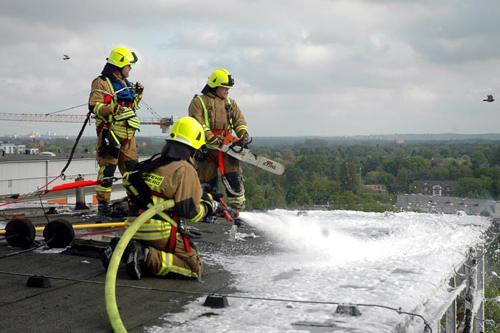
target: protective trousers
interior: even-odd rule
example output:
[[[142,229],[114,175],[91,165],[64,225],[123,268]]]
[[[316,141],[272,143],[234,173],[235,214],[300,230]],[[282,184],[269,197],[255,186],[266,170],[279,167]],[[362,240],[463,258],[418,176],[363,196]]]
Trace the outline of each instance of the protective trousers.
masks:
[[[98,180],[102,180],[104,178],[113,177],[117,167],[122,175],[127,171],[131,171],[138,162],[138,156],[135,135],[125,144],[121,146],[117,158],[110,155],[101,156],[97,153],[97,160],[99,167]],[[105,179],[103,183],[96,186],[96,198],[98,202],[107,202],[111,201],[112,183],[111,179]],[[101,132],[98,137],[97,151],[98,153],[103,141],[102,136],[103,132]]]
[[[209,150],[209,155],[207,159],[203,161],[197,161],[197,170],[200,181],[202,183],[202,187],[207,188],[209,192],[218,192],[218,171],[219,167],[218,160],[218,150]],[[242,173],[238,160],[229,155],[224,154],[224,161],[225,176],[233,192],[242,192],[244,189],[241,175]],[[228,203],[231,207],[240,211],[244,210],[246,200],[244,194],[240,195],[236,195],[232,193],[226,188]]]
[[[176,244],[174,253],[165,252],[168,246],[168,238],[159,240],[147,241],[141,240],[142,243],[148,246],[150,251],[147,261],[147,266],[150,272],[157,276],[165,276],[170,273],[174,273],[185,277],[196,278],[202,274],[202,262],[194,245],[190,244],[190,252],[187,252],[183,237],[180,233],[177,233],[176,238]]]

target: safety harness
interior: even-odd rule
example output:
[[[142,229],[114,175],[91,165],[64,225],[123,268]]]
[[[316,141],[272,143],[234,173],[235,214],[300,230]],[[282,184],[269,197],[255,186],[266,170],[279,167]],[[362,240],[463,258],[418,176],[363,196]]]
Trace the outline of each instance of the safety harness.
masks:
[[[104,117],[98,113],[102,106],[112,103],[135,110],[139,108],[138,107],[133,86],[127,79],[124,79],[127,85],[125,85],[119,80],[112,81],[106,76],[102,75],[101,79],[106,80],[111,92],[96,89],[94,90],[105,94],[103,105],[96,105],[97,110],[94,109],[94,119],[100,120],[100,123],[97,125],[96,130],[98,137],[105,126],[109,132],[108,140],[113,141],[114,146],[125,145],[132,139],[127,137],[122,143],[118,137],[112,129],[113,119],[113,115],[109,115],[108,117]],[[129,125],[136,129],[141,129],[138,120],[136,121],[128,121]],[[123,126],[128,119],[121,119],[120,122],[123,122]]]
[[[161,154],[156,154],[144,161],[137,163],[133,171],[125,173],[123,176],[122,184],[127,189],[129,198],[138,210],[139,215],[141,214],[149,208],[154,206],[152,199],[152,195],[164,199],[169,199],[162,193],[152,190],[143,179],[144,174],[171,162],[160,158],[155,158]],[[184,241],[187,252],[191,252],[191,247],[183,226],[181,221],[175,213],[171,215],[163,211],[157,213],[153,218],[167,222],[171,225],[171,231],[167,249],[168,253],[175,253],[176,237],[177,233],[180,233]]]

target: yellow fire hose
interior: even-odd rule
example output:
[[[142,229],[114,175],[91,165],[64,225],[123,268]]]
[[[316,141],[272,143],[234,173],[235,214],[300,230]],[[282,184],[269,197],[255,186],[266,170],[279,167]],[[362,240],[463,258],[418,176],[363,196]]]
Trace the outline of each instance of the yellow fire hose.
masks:
[[[174,206],[174,200],[169,200],[151,207],[138,217],[123,234],[114,251],[110,262],[108,268],[105,285],[105,297],[107,313],[114,332],[122,333],[127,332],[120,317],[116,301],[116,295],[115,291],[116,287],[116,281],[117,273],[122,256],[129,242],[140,227],[148,220],[158,213],[171,208]]]

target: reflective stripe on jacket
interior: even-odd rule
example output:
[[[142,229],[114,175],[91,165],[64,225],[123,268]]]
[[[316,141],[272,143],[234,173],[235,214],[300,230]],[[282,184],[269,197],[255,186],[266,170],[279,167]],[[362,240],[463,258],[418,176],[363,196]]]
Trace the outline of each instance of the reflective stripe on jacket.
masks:
[[[146,183],[153,193],[161,193],[162,197],[151,195],[154,206],[168,199],[174,199],[175,203],[174,209],[169,213],[175,213],[179,217],[191,222],[197,222],[206,215],[209,210],[201,200],[203,192],[194,166],[188,161],[180,160],[182,161],[174,161],[154,169],[152,172],[143,174],[143,178]],[[134,239],[151,240],[161,239],[170,237],[171,231],[171,226],[168,222],[158,219],[153,218],[143,224],[135,234]],[[135,219],[135,217],[130,217],[124,225],[128,228]]]
[[[135,94],[131,83],[125,79],[127,86],[120,80],[112,81],[107,76],[100,76],[93,81],[89,101],[89,107],[93,114],[96,121],[96,128],[101,128],[109,124],[109,127],[121,141],[131,139],[135,134],[135,129],[128,125],[127,120],[117,121],[113,118],[113,111],[116,106],[123,103],[126,106],[132,107],[134,110],[138,108],[135,99]]]
[[[194,97],[189,106],[189,116],[191,116],[198,120],[203,127],[207,138],[211,137],[211,133],[207,133],[208,131],[215,130],[223,131],[227,129],[235,131],[238,136],[241,130],[244,130],[248,132],[246,121],[236,102],[228,97],[227,99],[223,99],[208,92],[209,93],[199,96]],[[232,112],[232,117],[228,117],[228,112]],[[226,105],[228,105],[227,110]]]

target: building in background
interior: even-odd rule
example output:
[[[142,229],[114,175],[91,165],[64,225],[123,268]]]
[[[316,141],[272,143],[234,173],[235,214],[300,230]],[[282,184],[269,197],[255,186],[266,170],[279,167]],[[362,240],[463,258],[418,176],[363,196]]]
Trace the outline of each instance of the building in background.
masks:
[[[419,193],[419,194],[397,194],[396,212],[409,211],[423,213],[446,214],[461,214],[483,216],[496,218],[500,218],[500,201],[481,199],[472,199],[455,197],[441,196],[425,195]]]
[[[418,192],[424,194],[436,196],[452,196],[458,183],[457,181],[434,181],[422,180],[420,181],[415,181],[411,187],[412,192]]]
[[[381,184],[372,184],[368,185],[362,184],[363,188],[366,188],[372,191],[377,193],[381,193],[386,191],[386,189],[385,185]]]
[[[36,148],[27,148],[26,145],[22,144],[18,145],[12,143],[4,142],[0,142],[0,155],[5,156],[5,155],[24,154],[38,154],[40,149]]]

